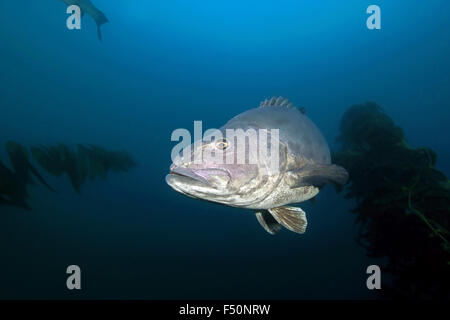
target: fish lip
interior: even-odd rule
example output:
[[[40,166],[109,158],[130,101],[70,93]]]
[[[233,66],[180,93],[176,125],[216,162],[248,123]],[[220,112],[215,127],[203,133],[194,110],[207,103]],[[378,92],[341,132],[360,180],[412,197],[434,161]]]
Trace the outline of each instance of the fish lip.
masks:
[[[170,168],[170,174],[177,176],[185,177],[190,178],[196,181],[203,183],[207,185],[211,184],[203,177],[197,174],[192,170],[187,168],[179,167],[172,165]]]

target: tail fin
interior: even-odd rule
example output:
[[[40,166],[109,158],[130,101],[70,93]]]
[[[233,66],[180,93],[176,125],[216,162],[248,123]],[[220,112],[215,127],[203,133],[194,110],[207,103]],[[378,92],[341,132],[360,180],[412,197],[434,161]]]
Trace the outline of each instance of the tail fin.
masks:
[[[104,13],[99,10],[95,10],[97,11],[93,14],[93,17],[97,25],[97,32],[99,40],[102,41],[101,29],[101,25],[105,24],[105,23],[109,22]]]

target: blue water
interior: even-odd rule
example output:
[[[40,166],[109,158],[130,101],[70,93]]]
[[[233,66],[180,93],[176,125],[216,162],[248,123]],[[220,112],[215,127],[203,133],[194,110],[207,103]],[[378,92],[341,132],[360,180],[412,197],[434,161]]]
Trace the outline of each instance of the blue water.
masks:
[[[308,216],[308,230],[303,236],[286,231],[271,237],[259,225],[251,212],[190,199],[172,190],[164,181],[170,164],[171,132],[178,127],[193,130],[193,120],[203,120],[204,128],[219,127],[234,115],[256,106],[267,96],[281,95],[306,108],[309,116],[321,130],[333,150],[341,116],[348,106],[369,101],[378,103],[403,128],[411,146],[428,146],[438,154],[437,168],[450,175],[450,151],[448,137],[450,90],[450,1],[331,1],[120,1],[92,0],[111,22],[102,26],[103,42],[97,40],[95,22],[88,16],[83,17],[81,30],[67,30],[65,4],[56,0],[32,1],[0,1],[0,159],[7,160],[2,144],[10,138],[24,145],[93,143],[109,149],[126,149],[133,155],[139,166],[126,173],[110,174],[107,181],[97,181],[85,185],[80,196],[74,192],[67,178],[45,177],[58,192],[54,194],[40,186],[29,187],[31,211],[11,207],[0,207],[0,298],[300,298],[376,299],[378,294],[366,288],[366,266],[375,263],[354,240],[357,233],[356,217],[349,212],[353,205],[330,187],[323,189],[315,203],[301,204]],[[78,264],[82,271],[82,291],[73,292],[66,289],[66,266]],[[365,10],[372,3],[381,7],[381,30],[367,30]]]

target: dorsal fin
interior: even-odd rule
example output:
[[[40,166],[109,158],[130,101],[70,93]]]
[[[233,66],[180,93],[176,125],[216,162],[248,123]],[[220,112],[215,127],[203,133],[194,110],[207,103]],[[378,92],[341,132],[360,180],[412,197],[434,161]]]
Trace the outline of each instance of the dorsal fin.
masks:
[[[267,98],[265,100],[261,102],[259,107],[272,107],[270,106],[285,107],[290,108],[294,107],[292,103],[287,99],[286,99],[281,96],[277,97]]]

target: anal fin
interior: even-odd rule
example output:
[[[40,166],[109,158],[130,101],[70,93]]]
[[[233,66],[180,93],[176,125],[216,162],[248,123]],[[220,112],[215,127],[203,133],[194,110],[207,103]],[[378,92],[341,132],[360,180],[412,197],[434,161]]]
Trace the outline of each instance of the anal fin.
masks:
[[[277,233],[281,230],[281,226],[267,210],[260,210],[255,212],[256,217],[261,226],[269,233],[273,235]]]
[[[283,206],[274,208],[268,210],[276,221],[283,226],[288,229],[294,232],[303,234],[306,230],[307,224],[306,214],[301,208],[295,207]]]

